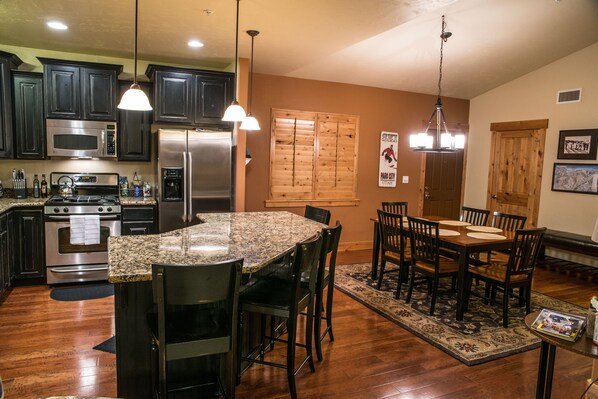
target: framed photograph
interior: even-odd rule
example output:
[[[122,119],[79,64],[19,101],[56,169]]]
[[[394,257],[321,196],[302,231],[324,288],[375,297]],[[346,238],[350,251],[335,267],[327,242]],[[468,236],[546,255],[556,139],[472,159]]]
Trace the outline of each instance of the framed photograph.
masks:
[[[559,142],[557,158],[562,159],[596,160],[598,145],[598,129],[587,129],[583,130],[561,130],[559,136]]]
[[[554,191],[572,192],[576,193],[591,194],[598,194],[598,164],[581,164],[555,163],[553,172],[552,189]]]
[[[388,132],[382,131],[380,138],[379,167],[379,178],[378,187],[396,187],[398,156],[398,141],[399,137],[397,132]]]

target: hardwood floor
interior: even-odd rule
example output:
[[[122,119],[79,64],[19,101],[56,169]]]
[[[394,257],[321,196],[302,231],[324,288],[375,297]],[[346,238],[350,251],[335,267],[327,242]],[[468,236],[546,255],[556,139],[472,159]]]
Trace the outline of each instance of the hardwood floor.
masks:
[[[297,375],[298,390],[300,398],[510,398],[534,398],[539,350],[533,350],[473,367],[468,367],[337,291],[335,295],[334,322],[335,343],[323,342],[324,360],[316,365],[316,373],[310,373],[307,367]],[[113,313],[113,297],[75,302],[59,302],[49,298],[50,289],[45,286],[13,288],[0,306],[0,375],[5,385],[7,399],[22,399],[64,395],[116,396],[115,356],[91,348],[112,336],[114,330]],[[534,290],[586,307],[590,296],[598,292],[598,285],[539,268],[535,275]],[[591,360],[562,351],[557,351],[553,392],[553,398],[578,398],[591,371]],[[287,398],[286,370],[256,365],[243,375],[241,384],[237,389],[237,398]],[[339,254],[339,263],[369,262],[370,251]],[[278,345],[269,359],[285,356],[284,345]]]

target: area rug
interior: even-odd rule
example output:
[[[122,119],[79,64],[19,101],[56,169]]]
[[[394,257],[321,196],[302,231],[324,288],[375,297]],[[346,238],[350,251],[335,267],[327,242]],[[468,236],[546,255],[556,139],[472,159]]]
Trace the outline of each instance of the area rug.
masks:
[[[115,336],[112,336],[112,337],[105,341],[93,347],[93,349],[102,351],[115,354],[116,350],[115,344],[116,346]]]
[[[52,299],[60,301],[74,301],[96,299],[114,295],[114,286],[111,284],[104,283],[106,284],[98,284],[73,287],[57,287],[51,290],[50,296]]]
[[[427,284],[415,286],[410,304],[405,303],[407,284],[403,285],[400,301],[394,298],[397,281],[397,273],[385,273],[381,291],[376,289],[376,282],[371,279],[371,264],[337,265],[334,286],[354,299],[469,366],[486,362],[535,348],[540,345],[540,340],[532,335],[524,325],[525,307],[517,308],[515,299],[510,308],[509,328],[502,328],[502,308],[501,304],[487,305],[479,298],[471,297],[468,310],[464,316],[463,321],[456,321],[456,292],[450,290],[450,278],[440,280],[440,287],[434,316],[429,316],[430,299],[427,294]],[[541,294],[532,292],[532,310],[547,308],[583,315],[586,311],[578,306]],[[483,295],[483,284],[473,288]],[[497,300],[502,300],[500,293]]]

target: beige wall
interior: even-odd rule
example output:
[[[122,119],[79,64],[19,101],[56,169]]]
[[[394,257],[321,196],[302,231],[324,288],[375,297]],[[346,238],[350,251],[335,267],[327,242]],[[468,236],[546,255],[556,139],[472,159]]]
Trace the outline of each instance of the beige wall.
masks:
[[[587,235],[591,234],[598,215],[598,196],[593,195],[557,192],[551,191],[553,164],[557,162],[579,162],[598,163],[597,161],[579,161],[557,160],[557,147],[560,130],[598,128],[598,80],[597,76],[598,56],[598,43],[597,43],[479,96],[471,100],[470,117],[469,122],[470,128],[466,175],[465,196],[464,204],[477,207],[485,207],[489,164],[490,140],[490,123],[521,120],[549,119],[546,139],[538,225],[554,229]],[[575,88],[583,88],[582,101],[578,103],[556,105],[556,91]]]
[[[434,108],[435,96],[352,85],[258,74],[254,78],[253,112],[261,125],[261,132],[247,132],[247,142],[253,161],[247,166],[246,185],[246,210],[251,211],[265,210],[265,201],[268,197],[269,156],[270,152],[270,108],[277,108],[358,115],[360,119],[357,195],[361,202],[357,207],[331,207],[332,221],[340,220],[343,225],[343,236],[341,242],[344,247],[351,246],[358,247],[371,246],[372,224],[369,219],[374,216],[382,201],[408,201],[411,215],[416,212],[419,195],[420,161],[422,154],[413,153],[408,147],[408,135],[422,128],[422,121],[427,120]],[[398,161],[398,179],[396,188],[378,188],[378,174],[380,135],[381,131],[399,132]],[[467,123],[469,102],[465,100],[443,98],[447,118],[449,122]],[[409,176],[409,184],[401,184],[401,176]],[[303,214],[303,208],[291,208],[293,212]]]

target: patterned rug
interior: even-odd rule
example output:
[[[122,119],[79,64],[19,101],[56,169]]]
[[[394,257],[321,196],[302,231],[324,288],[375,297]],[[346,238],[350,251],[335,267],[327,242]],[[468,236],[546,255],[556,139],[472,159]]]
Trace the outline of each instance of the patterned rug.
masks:
[[[527,330],[524,323],[525,307],[517,308],[516,299],[512,299],[510,309],[509,328],[502,328],[502,307],[499,302],[493,306],[484,304],[482,299],[471,296],[469,308],[461,322],[455,320],[456,310],[456,292],[450,290],[450,278],[441,279],[434,317],[429,315],[430,299],[427,294],[427,284],[415,285],[410,304],[406,304],[407,284],[403,285],[400,301],[394,298],[397,281],[397,273],[385,273],[381,291],[376,290],[376,283],[370,278],[371,264],[337,265],[335,279],[335,287],[359,302],[464,363],[469,366],[486,362],[538,347],[541,342]],[[541,294],[532,292],[532,310],[547,308],[584,315],[585,310],[578,306]],[[483,283],[473,289],[483,295]],[[497,296],[497,301],[503,301],[500,292]]]

